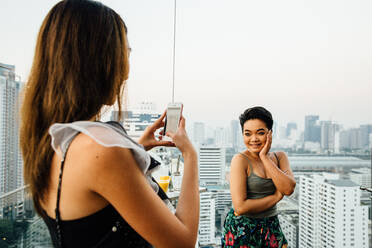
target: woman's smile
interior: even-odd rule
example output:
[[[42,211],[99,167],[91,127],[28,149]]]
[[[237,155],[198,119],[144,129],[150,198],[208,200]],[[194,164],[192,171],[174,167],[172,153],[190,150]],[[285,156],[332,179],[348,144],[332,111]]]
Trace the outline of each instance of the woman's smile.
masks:
[[[248,145],[254,149],[259,149],[261,147],[262,143],[257,143],[253,144],[250,144]]]

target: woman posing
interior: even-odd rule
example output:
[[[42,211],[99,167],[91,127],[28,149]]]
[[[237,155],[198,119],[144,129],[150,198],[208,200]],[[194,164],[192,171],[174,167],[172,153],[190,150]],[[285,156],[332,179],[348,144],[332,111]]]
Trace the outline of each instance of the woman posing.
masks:
[[[120,124],[116,122],[106,123],[98,122],[101,109],[107,105],[112,105],[117,101],[120,115],[122,94],[129,71],[129,50],[126,25],[117,13],[99,2],[84,0],[66,0],[58,3],[50,10],[41,27],[37,41],[32,70],[25,88],[25,94],[22,109],[21,144],[24,162],[24,176],[30,190],[37,212],[42,216],[48,227],[55,247],[194,247],[197,235],[199,214],[199,203],[197,158],[196,153],[185,131],[185,121],[182,117],[177,133],[168,133],[174,143],[155,139],[154,132],[163,126],[165,113],[154,124],[147,128],[138,143],[130,138]],[[184,156],[184,173],[180,196],[175,214],[165,205],[166,196],[152,179],[150,171],[159,165],[145,151],[159,145],[177,146]]]
[[[254,107],[246,110],[240,117],[240,121],[244,143],[247,148],[245,151],[234,156],[231,163],[230,185],[233,207],[227,215],[224,224],[223,241],[222,239],[223,247],[242,247],[247,248],[276,247],[283,248],[287,247],[287,241],[284,236],[280,227],[277,215],[276,204],[282,199],[284,195],[292,195],[296,184],[289,163],[287,156],[284,152],[270,152],[272,137],[272,131],[273,121],[271,113],[262,107]]]

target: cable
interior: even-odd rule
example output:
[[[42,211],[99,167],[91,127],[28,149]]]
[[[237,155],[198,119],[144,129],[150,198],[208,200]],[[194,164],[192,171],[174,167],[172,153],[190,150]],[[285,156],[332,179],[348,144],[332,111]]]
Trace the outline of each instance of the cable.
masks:
[[[174,99],[175,85],[175,66],[176,48],[176,10],[177,0],[174,0],[174,26],[173,30],[174,34],[173,41],[173,69],[172,67],[173,72],[172,89],[172,103],[174,103]]]

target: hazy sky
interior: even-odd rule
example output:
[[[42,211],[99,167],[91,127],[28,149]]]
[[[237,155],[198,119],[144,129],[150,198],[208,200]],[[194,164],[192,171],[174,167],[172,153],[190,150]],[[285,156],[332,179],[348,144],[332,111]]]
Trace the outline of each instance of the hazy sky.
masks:
[[[372,123],[372,0],[271,0],[261,1],[239,0],[177,0],[176,91],[176,100],[184,103],[185,115],[192,121],[204,121],[222,124],[236,118],[246,108],[257,104],[267,107],[281,124],[291,121],[302,122],[305,114],[318,114],[322,120],[333,120],[347,126],[356,126],[360,124]],[[142,101],[154,101],[160,112],[171,99],[173,30],[173,0],[115,0],[103,2],[121,15],[129,29],[129,41],[132,49],[130,78],[128,82],[128,97],[130,104]],[[37,33],[43,19],[49,10],[58,1],[34,0],[0,0],[0,62],[16,65],[16,73],[26,80],[31,66]]]

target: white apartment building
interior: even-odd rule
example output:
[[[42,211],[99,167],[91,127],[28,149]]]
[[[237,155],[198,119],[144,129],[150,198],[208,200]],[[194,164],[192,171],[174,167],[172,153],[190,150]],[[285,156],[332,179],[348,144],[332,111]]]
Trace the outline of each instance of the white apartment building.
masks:
[[[323,175],[300,176],[299,238],[299,247],[302,248],[336,248],[343,247],[368,248],[368,206],[361,206],[361,192],[358,185],[349,180],[340,180],[338,174],[323,173]]]
[[[212,192],[204,192],[200,194],[200,211],[199,230],[198,241],[200,246],[211,245],[215,244],[215,200]]]
[[[157,113],[155,109],[156,109],[155,104],[147,102],[142,102],[134,109],[126,111],[121,111],[121,123],[124,127],[128,135],[132,138],[136,140],[142,135],[146,127],[154,123],[162,114]],[[112,111],[111,115],[110,120],[117,121],[118,111]]]
[[[369,168],[358,168],[356,169],[352,169],[350,173],[349,174],[350,180],[360,186],[371,187],[371,169]]]
[[[288,214],[289,213],[285,213],[283,214],[279,214],[278,216],[280,223],[281,228],[288,242],[288,248],[297,248],[298,246],[298,228],[299,230],[298,223],[299,217],[298,213]]]
[[[225,165],[225,149],[220,147],[211,147],[201,146],[198,150],[199,173],[200,183],[202,185],[217,185],[222,184],[224,179]]]
[[[231,137],[230,139],[231,132],[229,128],[225,127],[217,127],[214,131],[214,143],[216,146],[223,147],[231,147],[232,145],[231,141],[230,143]]]
[[[0,63],[0,196],[11,191],[23,186],[23,171],[22,160],[19,145],[19,135],[18,131],[19,127],[19,108],[20,104],[19,99],[19,94],[21,85],[20,81],[16,79],[15,70],[15,66]]]
[[[225,208],[227,207],[231,208],[232,207],[232,203],[231,194],[229,189],[220,189],[215,192],[216,200],[216,212],[220,213],[221,214],[223,213]]]

